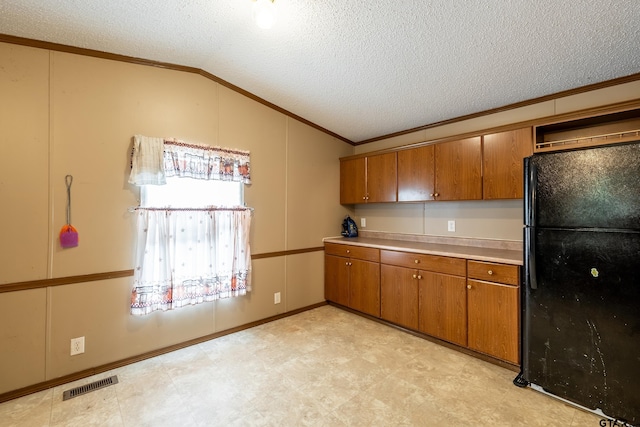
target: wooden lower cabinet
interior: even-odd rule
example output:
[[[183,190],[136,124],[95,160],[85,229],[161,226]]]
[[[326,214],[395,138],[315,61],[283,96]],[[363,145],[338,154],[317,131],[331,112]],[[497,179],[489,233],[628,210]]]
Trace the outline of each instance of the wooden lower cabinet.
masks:
[[[325,244],[325,299],[377,317],[380,317],[380,275],[379,250],[375,249],[344,245]]]
[[[347,306],[349,305],[349,297],[350,293],[349,282],[349,258],[342,257],[331,255],[325,255],[325,299]]]
[[[467,298],[468,302],[468,346],[472,349],[518,365],[520,360],[519,347],[519,290],[520,274],[518,266],[487,262],[468,260]]]
[[[418,270],[382,264],[381,267],[381,318],[405,327],[416,330],[418,329]]]
[[[519,333],[518,310],[519,288],[514,286],[468,279],[468,348],[475,350],[515,364],[519,364]]]
[[[444,340],[463,346],[467,346],[467,316],[466,293],[466,278],[438,273],[430,272],[421,272],[422,278],[419,282],[419,330],[425,333]]]
[[[362,312],[378,317],[380,316],[380,264],[367,261],[352,259],[350,267],[350,288],[349,307]]]
[[[325,248],[325,298],[329,300],[409,329],[421,332],[516,365],[520,363],[519,344],[519,266],[449,257],[326,243]]]

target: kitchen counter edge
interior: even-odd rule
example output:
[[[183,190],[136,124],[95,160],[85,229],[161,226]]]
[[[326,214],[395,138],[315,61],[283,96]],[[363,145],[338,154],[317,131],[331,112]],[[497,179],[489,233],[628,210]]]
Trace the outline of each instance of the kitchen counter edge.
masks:
[[[515,250],[488,248],[478,246],[419,242],[366,237],[355,237],[351,238],[341,237],[328,237],[323,239],[323,243],[329,243],[369,247],[384,250],[398,251],[459,258],[471,260],[491,262],[523,266],[523,251]]]

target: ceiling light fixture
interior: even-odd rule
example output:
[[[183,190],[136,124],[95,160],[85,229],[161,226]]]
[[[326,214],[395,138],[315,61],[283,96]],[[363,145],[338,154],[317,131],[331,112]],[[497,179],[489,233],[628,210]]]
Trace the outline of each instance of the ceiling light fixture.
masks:
[[[276,20],[276,11],[274,3],[275,0],[254,0],[253,11],[254,18],[258,27],[265,29],[269,29],[275,24]]]

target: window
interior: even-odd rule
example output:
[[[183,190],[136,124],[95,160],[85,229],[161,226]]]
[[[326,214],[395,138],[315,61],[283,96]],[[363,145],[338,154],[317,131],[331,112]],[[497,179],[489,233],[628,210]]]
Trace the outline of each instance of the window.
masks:
[[[243,206],[243,185],[250,183],[249,153],[236,150],[222,149],[154,138],[135,136],[132,157],[132,170],[129,182],[140,186],[141,204],[136,211],[136,257],[134,273],[134,285],[131,297],[131,314],[142,315],[158,310],[168,310],[223,298],[243,295],[251,290],[251,259],[249,242],[251,210]]]
[[[146,207],[198,208],[204,208],[209,206],[230,207],[242,206],[244,202],[244,184],[234,181],[202,180],[177,177],[166,177],[166,185],[141,185],[141,206]]]

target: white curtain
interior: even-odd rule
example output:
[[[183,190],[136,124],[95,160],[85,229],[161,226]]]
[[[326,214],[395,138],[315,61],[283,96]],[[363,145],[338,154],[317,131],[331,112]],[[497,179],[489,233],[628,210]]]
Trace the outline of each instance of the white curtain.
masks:
[[[250,152],[242,150],[216,147],[199,144],[193,144],[173,139],[168,139],[135,135],[133,141],[133,146],[131,156],[131,168],[129,183],[136,185],[166,185],[166,177],[175,176],[206,180],[221,180],[241,182],[245,184],[251,184],[250,167]]]
[[[176,210],[138,208],[137,213],[137,237],[138,243],[130,311],[135,315],[144,315],[156,310],[167,310],[228,297],[244,295],[251,290],[251,257],[249,243],[251,212],[249,208],[214,210],[207,209],[197,210],[182,209]]]
[[[137,207],[137,244],[134,274],[134,285],[131,297],[131,314],[142,315],[158,310],[167,310],[218,299],[243,295],[251,290],[251,258],[249,240],[251,210],[245,207],[231,208],[173,208],[147,207]],[[180,141],[136,135],[134,139],[129,183],[138,184],[165,185],[167,176],[176,176],[188,179],[237,181],[246,184],[250,183],[250,171],[249,152],[245,151],[184,143]]]

